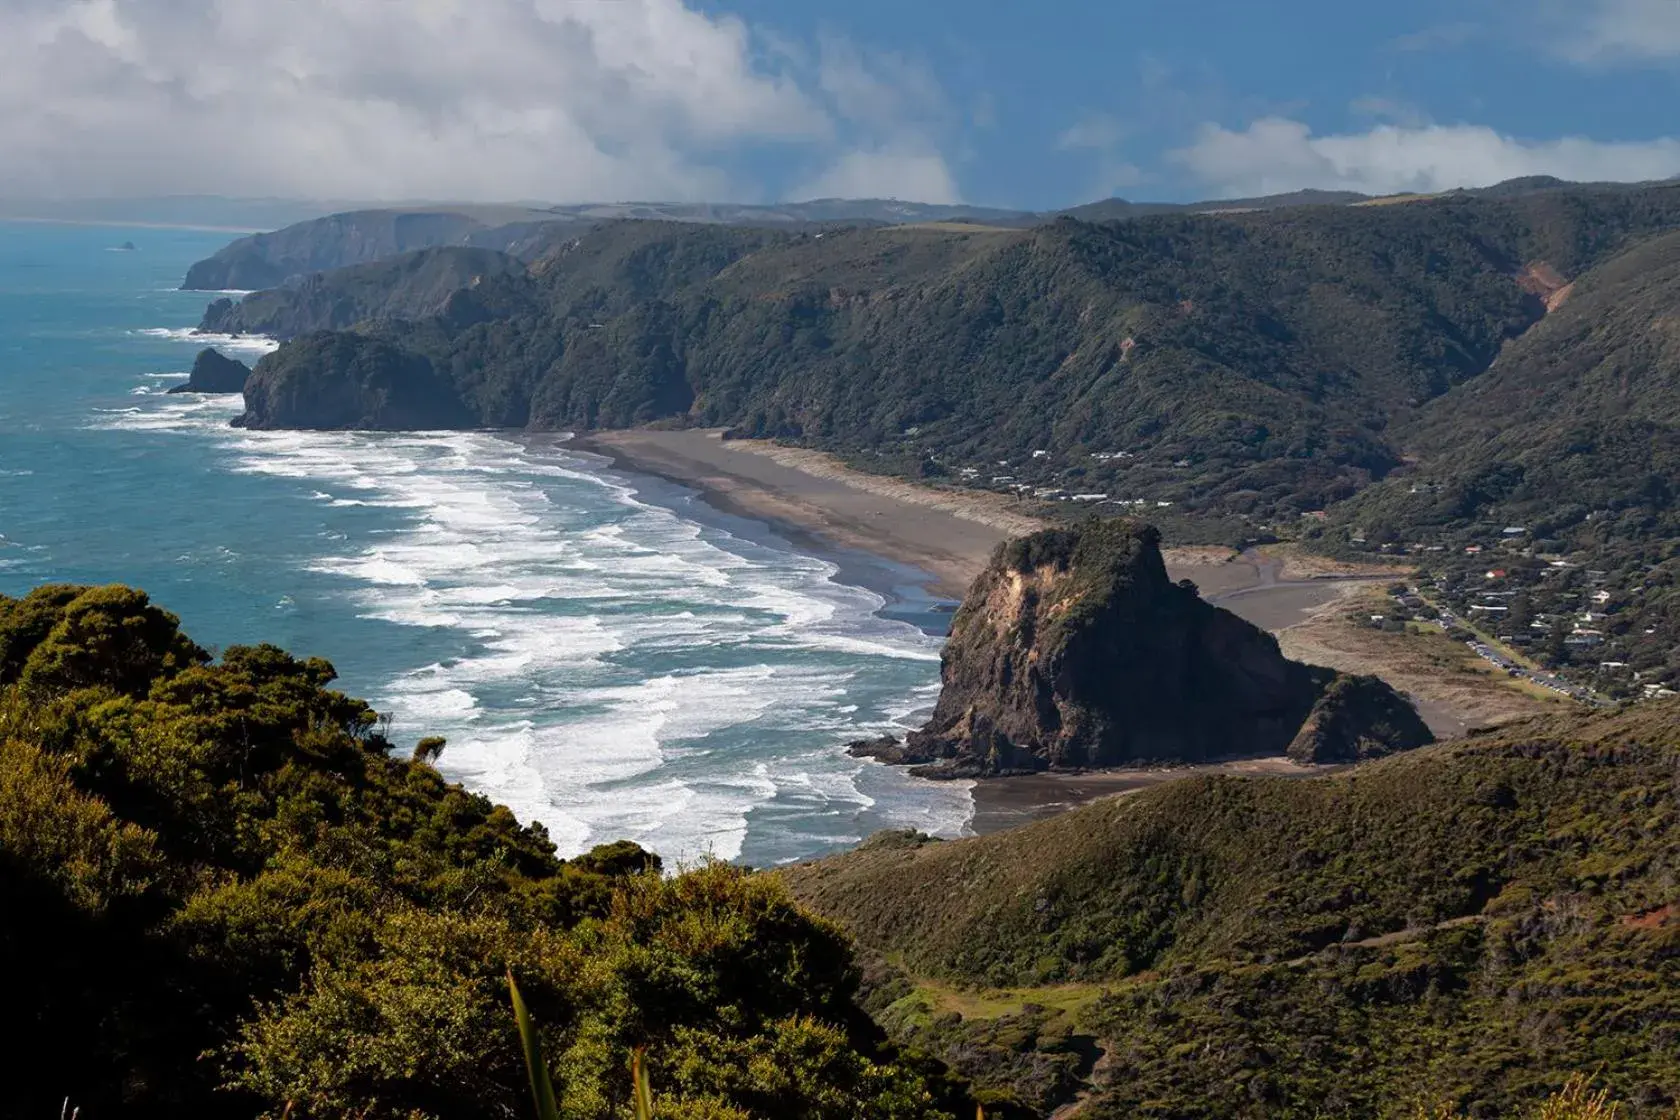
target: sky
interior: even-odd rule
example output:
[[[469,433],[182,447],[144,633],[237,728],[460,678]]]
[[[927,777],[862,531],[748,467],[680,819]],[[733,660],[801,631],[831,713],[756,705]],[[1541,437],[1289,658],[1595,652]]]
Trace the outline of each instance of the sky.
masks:
[[[1384,193],[1441,190],[1542,173],[1576,180],[1639,180],[1680,175],[1680,0],[1411,0],[1403,5],[1314,0],[595,0],[0,0],[0,198],[98,198],[198,193],[249,197],[580,202],[638,200],[767,202],[824,197],[873,197],[1047,210],[1112,196],[1182,201],[1318,188]]]

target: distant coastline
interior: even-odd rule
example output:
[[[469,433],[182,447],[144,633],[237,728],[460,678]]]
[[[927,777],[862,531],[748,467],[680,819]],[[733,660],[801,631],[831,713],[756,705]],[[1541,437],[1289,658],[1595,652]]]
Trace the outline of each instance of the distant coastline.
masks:
[[[0,222],[8,223],[58,225],[64,226],[172,230],[227,233],[244,235],[265,232],[261,227],[131,220],[49,217],[0,213]]]

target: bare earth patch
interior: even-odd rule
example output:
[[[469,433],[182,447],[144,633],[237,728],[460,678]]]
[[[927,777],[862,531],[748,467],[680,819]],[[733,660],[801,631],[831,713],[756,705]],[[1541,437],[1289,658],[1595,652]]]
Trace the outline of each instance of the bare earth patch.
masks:
[[[1275,545],[1258,550],[1263,557],[1281,562],[1278,579],[1285,581],[1331,578],[1346,579],[1404,579],[1415,571],[1413,567],[1404,563],[1347,562],[1309,553],[1288,545]]]
[[[1318,609],[1304,621],[1277,632],[1281,648],[1288,657],[1353,673],[1375,674],[1400,691],[1410,695],[1438,738],[1458,736],[1472,727],[1492,726],[1558,709],[1563,702],[1542,698],[1493,668],[1462,645],[1437,632],[1390,633],[1359,624],[1358,617],[1382,613],[1389,600],[1370,586],[1350,585],[1346,595]]]

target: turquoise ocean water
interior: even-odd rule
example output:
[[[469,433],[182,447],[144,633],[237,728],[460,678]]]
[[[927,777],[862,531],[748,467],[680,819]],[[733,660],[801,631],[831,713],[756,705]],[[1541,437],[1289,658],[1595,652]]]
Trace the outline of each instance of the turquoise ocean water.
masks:
[[[442,771],[548,827],[564,854],[626,836],[681,861],[709,854],[762,866],[844,847],[877,828],[912,826],[950,836],[961,832],[973,808],[966,785],[925,783],[843,754],[844,741],[907,725],[936,695],[939,645],[911,573],[860,557],[804,556],[760,524],[719,514],[682,487],[622,472],[565,448],[563,438],[506,433],[248,433],[227,427],[238,398],[167,395],[206,340],[188,335],[210,295],[174,291],[188,265],[229,240],[221,232],[0,223],[0,593],[17,595],[42,582],[123,582],[145,588],[204,645],[268,641],[334,662],[343,688],[391,714],[399,745],[431,733],[448,736]],[[219,340],[225,351],[251,362],[268,347],[259,340]]]

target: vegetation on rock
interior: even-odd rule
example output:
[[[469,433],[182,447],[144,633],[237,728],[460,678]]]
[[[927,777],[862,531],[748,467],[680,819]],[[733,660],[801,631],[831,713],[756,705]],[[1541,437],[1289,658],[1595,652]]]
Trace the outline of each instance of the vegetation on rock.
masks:
[[[377,261],[304,275],[278,288],[254,292],[237,301],[225,297],[210,303],[197,329],[203,333],[254,334],[286,340],[313,331],[344,329],[366,322],[422,318],[442,311],[455,291],[475,287],[491,277],[524,273],[525,264],[503,252],[470,247],[439,247],[421,249]]]
[[[170,389],[170,393],[190,393],[231,394],[243,392],[251,370],[243,362],[229,358],[212,348],[207,348],[200,351],[195,359],[187,381]]]
[[[1325,778],[1191,778],[1077,808],[1046,821],[980,839],[879,843],[783,872],[798,898],[841,923],[872,954],[869,1005],[898,1037],[935,1050],[994,1089],[1041,1101],[1064,1099],[1083,1075],[1093,1091],[1083,1114],[1095,1117],[1394,1115],[1447,1102],[1455,1115],[1504,1116],[1524,1113],[1578,1072],[1599,1078],[1636,1115],[1671,1115],[1680,1091],[1680,919],[1680,708],[1669,702],[1609,715],[1556,717],[1394,756]]]
[[[1353,678],[1284,659],[1273,637],[1230,612],[1203,601],[1191,584],[1174,584],[1167,575],[1156,529],[1130,520],[1092,518],[1073,526],[1047,530],[1002,544],[955,614],[942,656],[941,691],[930,721],[903,744],[854,744],[854,751],[896,762],[930,763],[914,773],[955,777],[1044,769],[1079,769],[1145,762],[1197,762],[1222,757],[1290,754],[1303,762],[1349,761],[1425,744],[1433,739],[1410,703],[1377,678]]]
[[[445,781],[427,764],[396,757],[367,705],[330,689],[332,666],[266,646],[230,648],[215,662],[138,590],[55,586],[0,602],[0,953],[11,965],[6,1116],[55,1115],[66,1097],[87,1116],[504,1117],[529,1113],[524,1060],[505,997],[510,969],[547,1033],[544,1057],[565,1089],[560,1116],[583,1119],[622,1115],[632,1088],[624,1074],[633,1048],[645,1046],[663,1117],[917,1118],[953,1115],[961,1097],[936,1069],[895,1058],[851,1000],[857,979],[846,939],[796,907],[775,881],[716,863],[664,878],[650,855],[625,844],[561,862],[542,829]]]

